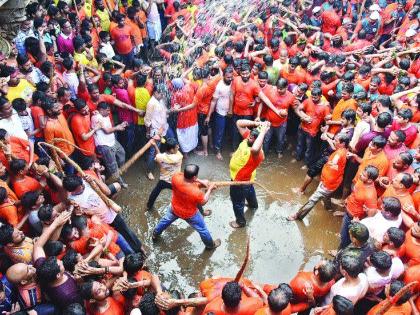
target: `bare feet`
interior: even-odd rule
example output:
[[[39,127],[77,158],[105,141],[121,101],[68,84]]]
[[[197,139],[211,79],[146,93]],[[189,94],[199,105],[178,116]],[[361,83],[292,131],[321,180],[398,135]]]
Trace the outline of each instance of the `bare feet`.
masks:
[[[203,211],[202,215],[205,217],[210,216],[212,214],[212,210],[208,209],[203,209]]]
[[[328,250],[328,254],[332,256],[332,257],[336,257],[338,252],[337,250]]]
[[[343,207],[344,207],[344,201],[340,199],[335,198],[331,198],[331,203],[332,203],[338,206]]]
[[[147,178],[152,181],[156,178],[154,176],[150,171],[147,175]]]
[[[293,214],[287,217],[287,220],[290,221],[294,221],[298,219],[296,212],[295,214]]]
[[[223,157],[219,151],[216,155],[216,158],[219,160],[223,160]]]
[[[333,211],[333,216],[339,217],[343,217],[345,214],[345,212],[343,211],[335,211],[334,213]]]
[[[301,188],[295,187],[291,189],[293,193],[300,195],[302,195],[305,193],[300,189]]]
[[[200,156],[204,156],[204,151],[195,151],[195,154]]]
[[[235,221],[231,221],[230,223],[229,221],[229,225],[233,228],[237,229],[238,228],[242,228],[246,226],[244,225],[240,225]]]

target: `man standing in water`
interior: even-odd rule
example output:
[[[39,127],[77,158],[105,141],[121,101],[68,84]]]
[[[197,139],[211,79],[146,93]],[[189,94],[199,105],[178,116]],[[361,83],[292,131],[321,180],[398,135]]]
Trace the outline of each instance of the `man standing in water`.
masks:
[[[208,180],[202,180],[198,179],[199,166],[193,164],[186,165],[183,173],[179,172],[173,175],[172,180],[172,189],[173,191],[171,205],[168,206],[167,212],[164,217],[160,220],[153,232],[153,239],[156,240],[161,233],[175,221],[179,218],[183,219],[200,234],[200,236],[207,249],[211,250],[217,248],[221,243],[220,239],[213,241],[212,237],[205,223],[202,215],[198,209],[198,207],[207,203],[211,193],[215,186],[214,184],[209,184]],[[205,194],[199,188],[208,188]]]
[[[230,175],[232,181],[254,181],[256,174],[256,169],[264,159],[264,153],[262,149],[264,138],[270,127],[270,122],[257,122],[249,120],[239,119],[236,124],[240,134],[244,140],[239,144],[238,149],[234,152],[230,161]],[[236,220],[230,222],[230,226],[234,228],[240,228],[246,226],[246,220],[244,216],[245,199],[248,203],[249,207],[254,209],[258,208],[258,203],[253,185],[250,185],[234,185],[230,186],[230,197],[232,202]],[[251,131],[249,128],[253,128]]]

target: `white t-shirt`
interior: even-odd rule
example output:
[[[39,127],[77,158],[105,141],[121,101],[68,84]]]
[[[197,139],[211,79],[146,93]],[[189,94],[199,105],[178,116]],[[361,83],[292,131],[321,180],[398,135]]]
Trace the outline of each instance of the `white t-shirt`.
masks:
[[[391,274],[392,280],[397,279],[404,273],[405,269],[404,265],[402,261],[399,257],[393,257],[392,259]]]
[[[28,133],[32,133],[35,129],[33,120],[31,112],[31,109],[28,107],[27,109],[28,115],[24,116],[19,116],[23,129]],[[32,136],[28,139],[32,142],[34,142],[35,138],[36,137]]]
[[[226,116],[229,110],[229,106],[230,98],[232,93],[231,89],[231,85],[226,85],[223,80],[219,81],[216,87],[213,97],[217,99],[216,105],[215,106],[215,110],[218,114],[222,116]]]
[[[100,46],[99,52],[105,54],[107,58],[111,59],[112,58],[115,56],[115,53],[113,48],[110,42],[106,42],[108,43],[101,43]]]
[[[383,238],[386,232],[390,227],[394,227],[399,228],[402,222],[402,214],[399,215],[397,220],[388,220],[384,218],[381,211],[379,211],[372,217],[368,217],[361,220],[360,223],[364,224],[368,228],[370,237],[371,237],[381,243],[383,242]]]
[[[70,72],[65,71],[62,75],[63,76],[63,80],[67,83],[70,90],[71,96],[72,99],[78,98],[77,97],[79,83],[79,80],[77,74],[74,72]]]
[[[364,270],[365,273],[367,277],[369,285],[369,295],[374,296],[376,296],[380,294],[385,286],[390,283],[392,279],[392,274],[390,269],[388,273],[382,274],[378,273],[378,272],[374,266],[370,266]]]
[[[97,146],[106,146],[113,147],[115,144],[115,137],[114,133],[108,133],[110,134],[105,133],[101,128],[100,130],[96,131],[94,135],[94,139],[96,147]],[[111,128],[112,124],[109,116],[105,117],[98,113],[91,118],[91,127],[92,129],[96,128],[96,126],[100,125],[103,127],[107,128]]]
[[[368,122],[361,120],[355,125],[353,136],[349,144],[351,148],[355,148],[359,140],[362,136],[370,131],[370,125]]]
[[[358,275],[359,283],[355,286],[351,286],[345,283],[345,278],[342,278],[335,283],[331,288],[329,293],[325,299],[324,305],[331,304],[334,296],[339,295],[343,296],[352,301],[353,304],[355,304],[366,295],[367,290],[368,292],[369,285],[367,277],[363,272]]]
[[[24,130],[21,122],[20,118],[15,110],[13,109],[12,115],[8,118],[4,118],[0,119],[0,127],[1,129],[5,129],[10,136],[13,136],[28,140],[28,136]]]
[[[171,183],[172,176],[176,173],[181,171],[181,168],[183,157],[182,153],[178,151],[176,154],[172,154],[164,153],[157,154],[155,159],[160,163],[160,180],[163,180],[169,183]]]

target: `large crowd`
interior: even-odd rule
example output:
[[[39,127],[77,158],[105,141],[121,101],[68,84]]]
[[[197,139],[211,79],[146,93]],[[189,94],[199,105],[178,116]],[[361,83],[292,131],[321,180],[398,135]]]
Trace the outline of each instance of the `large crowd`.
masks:
[[[416,0],[356,0],[272,1],[250,0],[225,2],[213,0],[37,0],[26,5],[26,16],[13,40],[11,52],[0,53],[0,314],[122,315],[195,314],[285,315],[294,313],[331,315],[420,314],[420,126],[420,32],[420,2]],[[236,278],[218,277],[202,280],[196,293],[185,296],[183,291],[168,290],[147,267],[148,250],[126,222],[113,198],[123,189],[133,189],[124,181],[121,167],[142,148],[148,149],[143,157],[147,168],[142,184],[154,180],[159,165],[160,176],[145,206],[151,212],[162,189],[173,189],[167,211],[152,232],[155,241],[174,220],[183,219],[198,232],[207,250],[215,250],[222,242],[213,239],[205,224],[212,211],[203,208],[217,184],[198,178],[199,167],[193,164],[181,165],[193,153],[204,159],[230,159],[230,195],[235,220],[229,223],[233,229],[246,227],[244,208],[259,208],[253,184],[257,168],[270,153],[279,163],[297,163],[306,173],[301,186],[292,190],[298,195],[306,192],[313,179],[320,182],[305,204],[287,220],[302,220],[321,199],[332,220],[342,220],[339,249],[331,252],[310,271],[300,271],[288,283],[264,284],[241,277],[243,269]]]

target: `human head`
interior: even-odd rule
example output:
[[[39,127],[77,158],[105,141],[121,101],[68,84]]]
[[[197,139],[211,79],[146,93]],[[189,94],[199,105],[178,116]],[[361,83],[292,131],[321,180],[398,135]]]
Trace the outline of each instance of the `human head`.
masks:
[[[353,243],[356,243],[360,245],[366,243],[369,239],[369,231],[365,225],[359,222],[352,222],[349,228],[349,233],[351,240],[352,238]]]
[[[224,286],[222,290],[222,300],[226,307],[230,308],[234,308],[238,306],[241,300],[241,295],[242,291],[240,286],[238,282],[230,281],[232,282],[227,282]]]
[[[399,110],[397,115],[396,118],[397,122],[402,126],[404,126],[408,124],[412,118],[413,117],[413,113],[411,109],[409,108],[404,108]]]
[[[413,184],[413,178],[411,174],[407,173],[400,173],[396,175],[392,181],[392,184],[395,189],[402,190],[408,190]]]
[[[19,286],[23,286],[33,282],[36,274],[36,269],[31,265],[30,265],[23,263],[17,263],[8,268],[8,269],[6,273],[6,276],[9,281],[13,284]]]
[[[0,96],[0,118],[8,118],[12,116],[13,112],[12,104],[8,101],[8,99],[2,96]]]
[[[76,109],[81,115],[86,116],[90,114],[89,108],[84,100],[78,98],[73,102]]]
[[[81,284],[79,288],[81,296],[86,300],[94,299],[96,301],[102,301],[106,299],[106,298],[110,296],[110,290],[103,283],[96,281],[89,281]]]
[[[335,276],[337,271],[335,266],[333,262],[331,261],[323,261],[317,265],[314,269],[314,274],[318,277],[321,282],[326,283],[330,282]]]
[[[223,70],[223,80],[226,85],[230,85],[233,80],[233,68],[229,66]]]
[[[344,277],[355,278],[357,278],[359,274],[363,271],[363,264],[360,259],[359,256],[351,254],[352,253],[346,253],[341,257],[340,266],[340,271]]]
[[[383,212],[387,213],[389,216],[394,218],[399,216],[401,212],[401,205],[400,200],[394,197],[384,197],[382,201]]]
[[[140,303],[139,307],[142,315],[155,315],[160,314],[160,310],[157,306],[155,302],[155,295],[154,293],[149,291],[144,294],[140,302]]]
[[[110,107],[108,103],[104,102],[100,102],[97,106],[97,109],[100,114],[104,117],[108,117],[110,114]]]
[[[380,273],[388,271],[391,268],[392,264],[392,260],[390,254],[384,251],[375,251],[377,252],[373,252],[369,258],[369,260],[373,267],[375,267]]]
[[[169,154],[174,154],[178,152],[179,146],[178,141],[174,138],[169,138],[167,139],[166,140],[166,146],[167,152],[171,153]]]
[[[403,131],[399,130],[394,130],[396,131],[391,131],[390,135],[388,139],[388,143],[390,147],[395,148],[400,146],[404,143],[406,139],[406,135]]]
[[[194,179],[198,176],[199,170],[199,166],[195,164],[187,164],[184,169],[184,175],[185,179],[190,180],[196,180]]]
[[[247,83],[250,78],[250,70],[251,70],[249,65],[247,64],[242,64],[240,71],[240,75],[243,81]]]
[[[83,182],[82,178],[76,175],[68,175],[64,177],[63,182],[63,186],[68,192],[73,193],[78,193],[82,190],[83,192]]]
[[[273,312],[278,313],[284,310],[288,305],[290,301],[290,299],[288,295],[284,290],[280,288],[277,288],[272,290],[268,296],[268,303],[269,309]]]
[[[376,154],[382,151],[382,150],[385,146],[387,142],[386,138],[385,137],[381,135],[376,135],[372,140],[369,146],[369,149],[370,147],[372,153]]]
[[[377,116],[376,123],[377,126],[382,129],[386,128],[392,122],[392,118],[391,114],[387,112],[382,112],[384,113],[381,113]]]
[[[395,248],[399,248],[400,247],[404,244],[405,240],[405,235],[404,231],[400,229],[395,227],[390,227],[386,232],[384,236],[384,243],[392,244]]]
[[[9,245],[11,246],[20,244],[25,238],[25,234],[21,231],[18,229],[7,223],[0,225],[0,245],[5,246]]]
[[[392,167],[397,170],[400,171],[404,171],[408,169],[412,164],[414,160],[412,156],[409,152],[405,151],[407,152],[402,152],[396,157],[392,163]]]
[[[352,109],[347,109],[343,111],[341,117],[341,123],[343,127],[346,127],[354,125],[356,121],[356,112]]]
[[[134,274],[142,269],[144,264],[144,256],[140,253],[133,253],[128,255],[127,255],[124,260],[123,265],[124,271],[125,271],[130,275],[134,275]]]
[[[352,302],[348,299],[340,295],[335,295],[333,298],[332,302],[333,306],[333,309],[336,315],[353,315],[354,313],[354,306]]]
[[[37,267],[37,279],[41,282],[46,285],[48,285],[57,280],[61,278],[64,272],[64,268],[63,263],[54,256],[46,258],[46,259],[41,265]]]
[[[393,280],[390,284],[386,286],[385,291],[386,295],[392,297],[394,297],[405,285],[405,283],[401,281],[397,280]],[[407,302],[411,297],[412,296],[411,291],[409,291],[404,294],[396,301],[396,305],[401,305]]]

